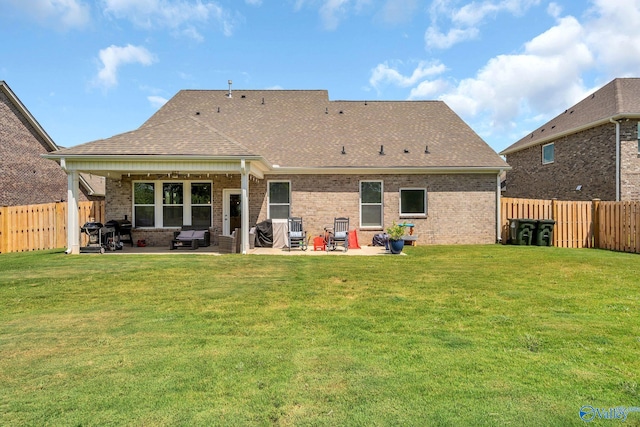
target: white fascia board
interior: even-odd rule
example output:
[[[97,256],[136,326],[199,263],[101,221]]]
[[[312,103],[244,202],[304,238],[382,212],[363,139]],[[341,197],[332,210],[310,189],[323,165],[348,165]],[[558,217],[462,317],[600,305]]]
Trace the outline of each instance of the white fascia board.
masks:
[[[353,175],[358,174],[456,174],[476,174],[480,173],[493,174],[500,173],[506,170],[511,170],[510,166],[502,167],[410,167],[366,168],[362,167],[342,168],[306,168],[284,167],[273,168],[266,174],[294,174],[307,175],[312,174],[316,175],[331,174],[349,174]]]
[[[570,135],[609,123],[612,120],[616,121],[627,118],[630,119],[640,119],[640,113],[636,113],[632,114],[621,114],[609,117],[574,128],[555,134],[550,135],[544,138],[538,139],[530,143],[511,149],[507,148],[499,153],[501,155],[508,155],[532,147],[545,144]]]

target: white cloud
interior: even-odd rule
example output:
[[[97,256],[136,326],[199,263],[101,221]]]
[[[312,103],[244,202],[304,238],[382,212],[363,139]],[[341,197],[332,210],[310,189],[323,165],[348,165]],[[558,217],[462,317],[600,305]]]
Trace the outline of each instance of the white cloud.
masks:
[[[432,47],[440,49],[446,49],[451,47],[456,44],[467,40],[474,39],[478,36],[479,32],[478,28],[465,28],[467,29],[453,28],[446,34],[440,32],[436,26],[430,26],[425,33],[425,41],[428,47]]]
[[[425,33],[425,40],[427,48],[447,49],[460,42],[476,38],[479,33],[479,27],[490,17],[505,12],[514,15],[522,15],[530,8],[539,4],[541,0],[487,0],[480,2],[473,2],[456,9],[452,0],[434,0],[430,8],[431,24]],[[440,21],[446,21],[448,29],[444,31],[440,30]]]
[[[446,80],[442,79],[437,79],[432,81],[428,80],[423,81],[419,83],[417,87],[413,88],[410,93],[409,99],[431,99],[435,96],[440,94],[444,92],[450,88],[450,84]]]
[[[252,5],[259,6],[262,4],[262,0],[245,0],[245,3]]]
[[[154,55],[145,48],[138,46],[129,45],[123,47],[112,45],[105,49],[100,50],[99,57],[102,64],[101,68],[98,73],[95,83],[106,88],[117,86],[117,74],[119,67],[125,64],[137,63],[148,66],[157,61]]]
[[[216,22],[223,34],[227,36],[231,36],[238,20],[233,18],[232,14],[216,3],[199,0],[194,1],[188,0],[140,0],[136,1],[126,0],[103,0],[104,12],[117,18],[130,20],[136,26],[147,29],[165,28],[178,29],[184,26],[192,29],[181,34],[194,35],[197,41],[202,37],[192,26],[196,24],[207,25],[212,21]]]
[[[495,15],[501,12],[507,12],[517,16],[523,14],[527,9],[540,3],[540,0],[503,0],[501,1],[485,1],[481,3],[473,2],[464,6],[453,13],[452,20],[455,24],[459,25],[474,26],[482,23],[488,15]]]
[[[399,71],[391,66],[387,62],[380,64],[373,69],[369,81],[370,85],[379,90],[381,86],[390,84],[395,86],[404,87],[409,87],[417,84],[428,77],[438,75],[446,71],[446,66],[437,62],[431,63],[421,60],[409,76],[405,76]],[[397,66],[403,66],[400,62]]]
[[[67,30],[75,28],[84,28],[90,21],[90,6],[81,0],[9,0],[9,3],[26,14],[31,18],[45,26],[54,28],[60,30]]]
[[[313,6],[320,3],[319,11],[320,17],[324,28],[328,30],[335,30],[343,20],[347,18],[352,13],[358,14],[368,6],[373,5],[373,0],[296,0],[294,8],[295,10],[299,10],[306,5]],[[412,2],[415,0],[408,0]]]
[[[593,0],[592,18],[585,23],[586,37],[587,42],[595,53],[598,59],[598,65],[608,78],[640,75],[640,0],[617,0],[613,2],[601,0]]]
[[[399,24],[407,22],[411,20],[419,6],[419,0],[387,0],[377,15],[380,20],[389,24]]]
[[[169,101],[165,98],[160,96],[148,96],[147,99],[150,103],[151,105],[154,109],[158,109],[168,102]]]
[[[575,102],[586,92],[581,79],[581,74],[594,65],[594,57],[584,42],[584,29],[574,17],[568,17],[560,20],[557,25],[532,40],[525,45],[524,53],[516,55],[501,55],[491,59],[478,73],[474,78],[463,79],[454,90],[440,96],[454,109],[461,114],[472,117],[488,114],[493,125],[498,128],[508,127],[521,112],[532,110],[537,112],[544,111],[552,113]]]

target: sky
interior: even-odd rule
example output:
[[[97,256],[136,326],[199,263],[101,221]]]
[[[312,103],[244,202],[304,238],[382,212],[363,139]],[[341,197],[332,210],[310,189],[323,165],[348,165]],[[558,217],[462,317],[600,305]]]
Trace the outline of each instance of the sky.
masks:
[[[228,89],[228,80],[233,80],[233,89],[328,90],[330,100],[442,100],[497,152],[505,148],[616,77],[640,76],[640,0],[126,0],[0,0],[0,75],[58,146],[70,147],[136,129],[181,89]]]

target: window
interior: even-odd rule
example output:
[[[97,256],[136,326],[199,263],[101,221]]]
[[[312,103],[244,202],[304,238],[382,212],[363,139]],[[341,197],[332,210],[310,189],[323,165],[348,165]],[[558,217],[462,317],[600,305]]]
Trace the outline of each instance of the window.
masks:
[[[422,188],[400,188],[400,217],[424,217],[427,213],[426,189]]]
[[[268,215],[270,219],[287,219],[290,215],[290,182],[286,181],[269,181],[268,207],[269,211]]]
[[[212,187],[210,183],[191,183],[191,224],[195,226],[200,226],[209,227],[211,223],[212,211]]]
[[[212,182],[206,182],[178,181],[164,182],[133,182],[133,199],[134,227],[181,227],[185,225],[192,225],[206,227],[211,227],[212,209]]]
[[[135,221],[134,223],[135,227],[155,227],[155,193],[154,189],[155,187],[153,182],[136,182],[134,185],[134,215]]]
[[[542,164],[546,164],[553,163],[555,158],[554,149],[554,143],[550,143],[542,146]]]
[[[183,183],[172,183],[163,183],[163,227],[181,227],[183,224]]]
[[[360,226],[364,228],[381,228],[383,225],[383,185],[382,181],[360,181]]]

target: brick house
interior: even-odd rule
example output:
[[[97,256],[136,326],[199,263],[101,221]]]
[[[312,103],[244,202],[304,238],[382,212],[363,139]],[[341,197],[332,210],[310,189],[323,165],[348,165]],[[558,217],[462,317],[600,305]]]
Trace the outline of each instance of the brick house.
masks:
[[[106,217],[117,219],[126,216],[132,219],[136,235],[153,245],[167,246],[172,231],[183,225],[199,225],[210,228],[215,243],[218,234],[227,234],[237,226],[243,229],[243,248],[248,248],[248,229],[262,220],[301,216],[310,235],[317,235],[338,216],[350,217],[350,229],[356,229],[360,242],[366,243],[396,220],[414,223],[419,244],[493,243],[498,239],[499,174],[509,166],[444,103],[439,101],[330,101],[326,90],[231,90],[227,91],[214,90],[182,90],[136,130],[53,153],[47,157],[59,162],[74,184],[79,171],[106,176]],[[77,235],[69,235],[70,251],[77,251]]]
[[[55,164],[41,156],[60,149],[59,148],[4,81],[0,82],[0,206],[10,206],[49,203],[67,199],[67,175]],[[80,200],[96,200],[104,198],[104,178],[83,173],[80,177],[81,191],[78,196]]]
[[[638,130],[640,126],[640,78],[617,78],[501,152],[513,170],[507,171],[505,196],[540,199],[579,200],[640,200],[640,146]]]

